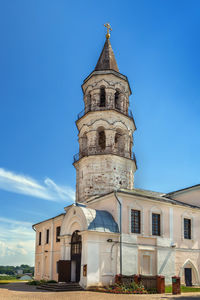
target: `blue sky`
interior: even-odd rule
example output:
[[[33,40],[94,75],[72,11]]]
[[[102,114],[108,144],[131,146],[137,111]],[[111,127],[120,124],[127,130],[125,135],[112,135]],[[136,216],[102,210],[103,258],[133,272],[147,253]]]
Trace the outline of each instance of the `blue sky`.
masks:
[[[104,23],[110,22],[112,26],[111,42],[121,74],[127,75],[133,92],[130,101],[137,127],[134,137],[134,151],[137,158],[138,170],[135,175],[135,187],[167,192],[200,183],[199,167],[200,163],[200,141],[199,137],[200,123],[199,113],[200,109],[200,2],[179,0],[130,0],[122,1],[112,0],[108,1],[24,0],[0,0],[0,116],[0,204],[0,264],[15,264],[26,263],[33,264],[34,246],[34,233],[31,228],[32,224],[61,213],[64,206],[73,202],[75,187],[75,170],[72,164],[73,155],[78,152],[77,131],[75,124],[76,116],[83,108],[81,85],[84,79],[94,69],[105,40],[105,32]]]

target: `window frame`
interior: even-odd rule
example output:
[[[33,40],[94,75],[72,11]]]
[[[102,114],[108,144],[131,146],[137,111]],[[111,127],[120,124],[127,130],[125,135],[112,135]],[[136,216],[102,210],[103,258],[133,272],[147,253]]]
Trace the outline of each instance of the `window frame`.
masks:
[[[155,236],[161,236],[161,215],[158,213],[152,212],[151,219],[152,217],[152,226],[151,231],[152,229],[152,235]],[[155,219],[154,221],[154,217],[156,217]],[[155,227],[156,225],[156,229]]]
[[[183,219],[184,223],[184,239],[192,240],[191,239],[191,219],[189,218],[185,218]]]
[[[42,233],[40,230],[38,233],[38,246],[41,246],[42,244]]]
[[[129,207],[128,205],[128,215],[129,215],[128,230],[129,234],[134,235],[144,235],[144,211],[142,206],[136,201],[134,201],[134,203],[133,201]],[[140,211],[140,233],[132,233],[131,228],[131,210],[136,210]]]
[[[164,237],[164,217],[162,209],[156,206],[154,206],[150,209],[149,220],[150,220],[149,225],[150,231],[150,235],[154,237]],[[154,235],[152,231],[152,214],[160,214],[160,235]]]
[[[46,244],[49,244],[49,229],[46,229]]]
[[[61,228],[61,226],[57,226],[56,229],[56,242],[60,242],[60,238],[57,237],[60,236]],[[58,229],[59,227],[59,230]],[[58,233],[59,232],[59,235]]]
[[[193,241],[194,243],[194,233],[195,235],[194,228],[194,215],[191,213],[186,211],[182,214],[181,218],[182,236],[182,240]],[[190,219],[190,234],[191,238],[190,239],[186,238],[185,239],[184,232],[184,219]]]

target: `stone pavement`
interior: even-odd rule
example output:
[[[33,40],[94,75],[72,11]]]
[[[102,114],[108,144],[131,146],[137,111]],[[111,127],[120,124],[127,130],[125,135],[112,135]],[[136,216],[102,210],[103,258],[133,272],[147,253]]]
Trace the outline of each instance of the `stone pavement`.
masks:
[[[153,295],[121,295],[101,293],[84,291],[82,292],[58,292],[60,293],[37,290],[35,286],[30,286],[24,283],[20,282],[21,283],[0,284],[0,300],[133,300],[146,300],[150,299],[153,300],[157,300],[161,299],[163,300],[168,299],[195,300],[200,299],[200,293],[187,293],[177,296],[172,296],[171,294]]]

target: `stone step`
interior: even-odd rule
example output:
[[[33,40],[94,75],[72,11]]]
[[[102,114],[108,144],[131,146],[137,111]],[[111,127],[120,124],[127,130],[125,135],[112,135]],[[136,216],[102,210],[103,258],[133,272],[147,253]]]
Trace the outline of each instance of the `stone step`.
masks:
[[[46,283],[48,284],[42,284],[36,288],[41,289],[46,290],[59,292],[60,291],[80,291],[84,289],[77,283],[63,283],[59,284],[58,282],[58,284],[54,283],[50,284]]]

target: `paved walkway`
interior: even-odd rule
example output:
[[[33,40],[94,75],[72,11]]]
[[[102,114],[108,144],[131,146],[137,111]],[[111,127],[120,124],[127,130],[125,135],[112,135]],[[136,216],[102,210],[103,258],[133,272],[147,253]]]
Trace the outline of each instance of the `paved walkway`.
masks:
[[[169,294],[157,295],[121,295],[111,294],[92,292],[82,291],[84,292],[52,292],[39,290],[34,286],[30,286],[24,283],[20,282],[18,283],[0,284],[0,300],[133,300],[147,300],[152,299],[150,300],[168,299],[195,300],[200,299],[200,293],[187,293],[177,296],[173,296]]]

